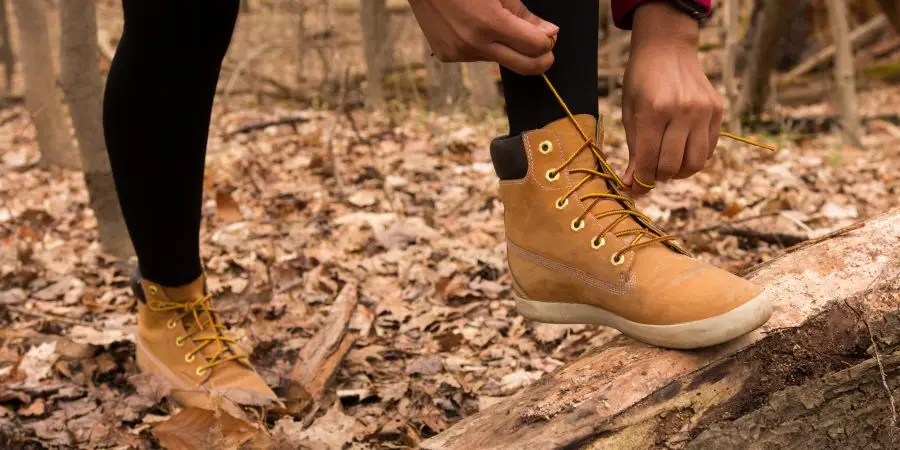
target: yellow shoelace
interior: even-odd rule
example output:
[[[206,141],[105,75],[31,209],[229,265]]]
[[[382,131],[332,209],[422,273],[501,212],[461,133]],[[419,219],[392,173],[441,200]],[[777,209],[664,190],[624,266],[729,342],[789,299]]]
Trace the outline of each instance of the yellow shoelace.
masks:
[[[628,188],[605,159],[598,144],[586,134],[546,74],[541,74],[543,79],[584,141],[581,145],[562,165],[547,172],[546,177],[552,181],[575,160],[582,151],[589,148],[602,170],[591,168],[575,168],[567,170],[571,174],[585,174],[584,178],[557,200],[556,206],[559,210],[567,205],[570,197],[581,187],[595,177],[602,179],[611,187],[610,192],[587,193],[579,198],[582,202],[593,199],[589,206],[572,222],[571,227],[574,231],[580,231],[585,225],[584,219],[600,201],[609,200],[618,202],[623,208],[595,214],[596,219],[614,216],[619,216],[603,229],[591,242],[592,247],[596,249],[605,245],[605,236],[628,217],[632,217],[645,226],[616,232],[614,236],[619,237],[634,235],[634,239],[626,246],[612,255],[611,262],[616,265],[624,263],[624,253],[652,245],[658,242],[665,242],[684,254],[689,253],[676,243],[677,236],[665,234],[654,226],[649,218],[635,209],[634,201],[630,197],[620,194]],[[774,151],[773,147],[739,136],[725,132],[719,132],[721,136],[761,148]],[[653,189],[653,184],[648,185],[635,178],[635,182],[647,188]],[[602,120],[597,125],[603,127]]]
[[[237,342],[226,335],[228,329],[218,322],[216,312],[211,304],[212,296],[208,294],[193,301],[185,302],[161,301],[152,301],[148,303],[149,309],[155,312],[181,311],[180,315],[175,319],[170,320],[167,325],[174,329],[174,324],[191,316],[193,320],[192,326],[186,326],[187,333],[176,338],[176,346],[181,347],[189,340],[197,346],[185,355],[185,361],[190,362],[194,360],[195,355],[212,343],[216,343],[216,352],[208,358],[208,362],[197,369],[196,374],[202,376],[208,370],[228,361],[239,360],[246,361],[247,355],[235,352],[231,346]],[[196,336],[204,332],[212,332],[207,336]]]

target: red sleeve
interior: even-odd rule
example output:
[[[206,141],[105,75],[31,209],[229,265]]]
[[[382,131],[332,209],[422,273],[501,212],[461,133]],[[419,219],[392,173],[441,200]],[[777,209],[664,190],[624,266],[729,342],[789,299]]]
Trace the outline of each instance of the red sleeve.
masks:
[[[617,27],[624,29],[630,29],[632,25],[633,12],[640,5],[655,0],[611,0],[611,7],[614,20]],[[692,0],[706,8],[707,12],[710,11],[712,4],[712,0]]]

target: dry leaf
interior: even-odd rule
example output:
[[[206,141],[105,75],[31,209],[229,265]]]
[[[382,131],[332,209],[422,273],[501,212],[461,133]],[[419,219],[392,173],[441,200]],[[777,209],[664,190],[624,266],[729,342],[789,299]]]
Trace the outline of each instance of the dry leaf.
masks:
[[[225,450],[236,449],[265,433],[256,425],[239,420],[224,412],[188,407],[153,428],[152,433],[159,441],[162,446],[170,450],[196,450],[219,449]]]
[[[53,365],[60,356],[56,353],[56,341],[51,341],[33,347],[26,353],[17,369],[18,373],[25,374],[25,385],[37,385],[42,380],[50,376]]]
[[[222,190],[216,191],[216,215],[218,219],[225,223],[229,223],[238,222],[243,220],[243,215],[238,204],[230,193]]]
[[[18,415],[26,417],[34,417],[43,415],[45,412],[45,402],[43,398],[39,398],[27,406],[23,407],[18,410]]]

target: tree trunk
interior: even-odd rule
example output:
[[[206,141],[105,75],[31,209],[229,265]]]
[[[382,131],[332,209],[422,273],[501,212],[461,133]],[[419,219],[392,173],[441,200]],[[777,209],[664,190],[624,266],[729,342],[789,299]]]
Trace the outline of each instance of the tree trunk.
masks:
[[[96,39],[97,29],[94,0],[67,0],[60,2],[61,46],[60,50],[61,82],[75,130],[86,185],[91,205],[98,222],[99,241],[105,250],[114,256],[124,259],[134,254],[118,201],[104,140],[101,117],[103,87],[100,70],[100,50]]]
[[[494,109],[500,107],[500,93],[497,85],[496,70],[496,64],[489,62],[472,62],[465,65],[473,104],[479,107],[489,109]]]
[[[735,73],[737,62],[737,55],[740,45],[740,9],[738,0],[724,0],[724,22],[723,31],[725,35],[725,54],[723,64],[723,79],[728,105],[727,119],[729,131],[734,134],[741,134],[741,123],[738,108],[740,94],[737,84]]]
[[[900,392],[900,215],[900,209],[790,249],[786,253],[751,270],[747,278],[762,286],[775,302],[775,313],[766,325],[738,340],[709,349],[689,352],[657,349],[618,335],[597,350],[547,376],[512,397],[461,422],[423,444],[427,449],[560,448],[632,449],[659,448],[733,449],[744,448],[895,448],[900,436],[896,408]]]
[[[847,6],[844,0],[826,0],[831,31],[836,47],[834,76],[837,89],[838,102],[841,110],[843,133],[847,144],[861,148],[860,133],[861,126],[859,117],[856,93],[855,72],[851,44],[848,38],[849,30],[847,12]]]
[[[428,86],[428,110],[439,112],[448,112],[461,101],[466,93],[462,77],[461,65],[444,63],[432,56],[430,48],[426,42],[423,46]]]
[[[895,30],[900,34],[900,0],[878,0],[879,3],[884,13],[888,18]]]
[[[753,115],[759,115],[763,110],[770,94],[770,85],[771,75],[778,61],[771,55],[775,55],[781,34],[785,31],[791,16],[785,11],[790,7],[789,2],[778,0],[765,0],[760,22],[755,31],[753,45],[748,58],[748,65],[745,74],[741,99],[736,110],[740,113],[747,109]]]
[[[360,0],[360,17],[363,34],[363,46],[367,72],[367,79],[366,102],[371,107],[380,108],[384,103],[383,78],[387,60],[388,34],[388,18],[385,0]]]
[[[4,64],[5,78],[5,87],[7,93],[11,93],[13,88],[12,83],[12,79],[14,68],[15,59],[12,50],[9,22],[7,14],[7,0],[0,0],[0,63]]]
[[[41,166],[54,165],[70,169],[79,169],[79,162],[75,152],[64,115],[53,62],[44,2],[35,0],[13,0],[14,11],[19,31],[19,56],[23,66],[26,104],[35,126],[38,144],[41,152]]]

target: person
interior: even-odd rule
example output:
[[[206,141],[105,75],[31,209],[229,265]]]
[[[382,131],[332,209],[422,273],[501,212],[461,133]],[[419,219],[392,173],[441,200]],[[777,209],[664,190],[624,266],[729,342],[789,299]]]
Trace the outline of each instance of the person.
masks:
[[[504,203],[509,265],[518,312],[527,317],[544,322],[604,324],[650,344],[678,348],[694,348],[717,344],[749,332],[769,318],[769,301],[749,282],[689,257],[686,251],[635,209],[630,196],[644,194],[658,182],[687,177],[701,170],[715,148],[722,115],[722,103],[702,71],[697,54],[699,19],[709,13],[709,0],[612,0],[612,10],[618,27],[633,28],[631,51],[624,82],[623,117],[630,159],[621,179],[607,164],[601,151],[602,127],[598,124],[597,77],[599,1],[563,2],[551,0],[410,0],[411,7],[437,58],[449,61],[489,60],[499,62],[510,133],[491,142],[491,154]],[[184,406],[214,408],[214,393],[243,391],[256,404],[277,404],[277,397],[255,371],[216,314],[211,295],[206,286],[198,247],[205,154],[212,105],[222,61],[229,45],[239,9],[239,0],[123,0],[125,27],[109,73],[104,102],[105,136],[120,203],[138,259],[133,288],[139,300],[135,359],[141,371],[159,373],[173,386],[173,399]]]

